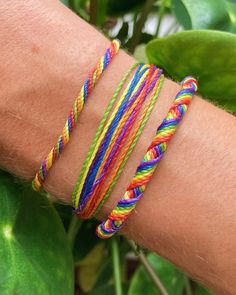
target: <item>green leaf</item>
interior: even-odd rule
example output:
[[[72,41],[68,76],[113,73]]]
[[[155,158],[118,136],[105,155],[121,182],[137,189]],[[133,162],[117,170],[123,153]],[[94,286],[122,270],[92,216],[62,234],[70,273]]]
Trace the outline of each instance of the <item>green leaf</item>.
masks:
[[[226,8],[228,12],[231,22],[229,26],[227,27],[227,31],[233,33],[235,33],[236,35],[236,2],[234,0],[232,1],[228,0],[227,2],[226,0]]]
[[[89,15],[87,7],[88,3],[88,0],[67,0],[68,4],[70,8],[71,9],[77,14],[87,21],[89,21]]]
[[[69,7],[69,3],[68,0],[60,0],[65,6]]]
[[[180,24],[186,29],[222,29],[227,27],[230,22],[230,18],[227,11],[226,6],[225,0],[197,0],[199,1],[193,0],[173,0],[173,10],[176,17]]]
[[[106,19],[107,13],[107,1],[109,0],[99,0],[98,3],[97,21],[96,25],[100,27],[103,27],[104,24]]]
[[[222,32],[205,30],[189,31],[177,33],[164,38],[155,39],[147,45],[147,54],[149,61],[161,67],[173,78],[179,81],[183,79],[187,75],[192,75],[199,79],[199,93],[204,97],[215,101],[224,107],[232,111],[236,111],[236,38],[234,34]]]
[[[185,283],[185,275],[179,271],[176,267],[169,262],[153,253],[148,254],[148,259],[151,264],[165,287],[169,294],[170,295],[181,295],[184,289]],[[161,293],[156,287],[151,280],[142,265],[136,271],[133,276],[131,280],[130,287],[127,295],[141,295],[145,294],[152,295],[161,295]]]
[[[232,26],[231,24],[227,30],[228,32],[236,34],[236,24],[233,24]]]
[[[90,293],[89,291],[89,295],[114,295],[115,289],[114,290],[114,285],[110,284],[105,284],[101,286],[95,289],[93,289]]]
[[[6,173],[0,171],[0,197],[1,201],[0,214],[0,295],[26,295],[24,294],[44,295],[73,294],[74,289],[73,276],[73,264],[71,252],[69,249],[65,232],[62,223],[55,210],[47,198],[32,191],[31,187],[20,184],[13,177]]]
[[[56,203],[54,203],[54,206],[57,212],[60,217],[66,231],[67,231],[73,214],[72,211],[72,207],[68,205],[64,204]]]
[[[102,286],[105,284],[109,284],[113,282],[113,266],[111,257],[109,256],[110,257],[106,257],[104,262],[103,262],[97,278],[92,291],[93,291]],[[114,286],[113,287],[114,289]]]
[[[144,5],[145,1],[146,0],[118,0],[120,1],[114,0],[108,0],[107,9],[108,15],[113,16],[121,15],[122,16],[126,13],[134,11],[138,8],[142,7]]]
[[[90,220],[86,222],[83,222],[76,236],[74,245],[73,250],[73,252],[75,264],[77,264],[83,260],[96,245],[101,244],[105,244],[103,243],[105,242],[98,238],[95,232],[97,221],[93,220]]]
[[[228,12],[231,22],[231,23],[235,25],[236,23],[236,2],[234,0],[232,1],[226,1],[226,8]]]
[[[114,287],[115,289],[113,282],[113,267],[112,260],[110,257],[106,257],[108,258],[102,263],[101,268],[92,289],[89,293],[89,295],[95,295],[104,294],[108,295],[110,294],[114,294]]]
[[[109,283],[105,283],[107,284],[104,284],[98,287],[99,288],[95,288],[87,294],[91,295],[114,295],[115,293],[115,289],[114,284]],[[127,294],[127,284],[122,284],[122,290],[124,290],[123,294]]]
[[[97,244],[89,253],[79,264],[79,284],[82,290],[85,292],[91,291],[99,275],[101,269],[104,256],[104,244]]]
[[[213,293],[211,293],[203,287],[199,285],[198,284],[194,290],[193,295],[213,295]]]
[[[146,48],[145,44],[140,44],[142,45],[138,45],[135,49],[134,54],[135,59],[136,59],[140,62],[144,63],[148,63],[148,57],[147,59],[145,48]]]

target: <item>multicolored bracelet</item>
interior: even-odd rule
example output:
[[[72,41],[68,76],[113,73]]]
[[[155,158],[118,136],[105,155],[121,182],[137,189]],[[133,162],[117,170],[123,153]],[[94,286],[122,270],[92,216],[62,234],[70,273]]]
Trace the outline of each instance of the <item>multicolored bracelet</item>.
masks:
[[[121,155],[121,159],[119,165],[114,169],[113,170],[109,180],[103,188],[101,192],[101,196],[104,196],[101,201],[96,210],[94,216],[96,217],[97,213],[98,213],[102,206],[109,196],[121,173],[125,165],[137,142],[137,141],[141,134],[150,116],[152,110],[160,92],[162,88],[164,80],[164,75],[161,75],[154,88],[150,96],[150,98],[149,102],[145,108],[139,120],[139,124],[137,124],[134,128],[133,133],[128,143],[126,149],[125,147]]]
[[[127,219],[135,208],[138,201],[143,195],[147,185],[149,182],[156,168],[167,148],[167,144],[173,136],[179,123],[182,119],[193,97],[197,90],[197,81],[192,77],[186,77],[182,82],[182,88],[178,93],[166,117],[158,128],[155,136],[145,155],[140,163],[132,180],[124,195],[110,214],[107,220],[101,223],[97,228],[97,234],[99,237],[104,239],[112,236],[120,229],[121,229]]]
[[[100,123],[84,162],[72,196],[74,211],[80,218],[87,219],[95,216],[109,196],[134,148],[152,111],[155,102],[162,87],[164,78],[162,71],[153,65],[137,64],[130,67],[115,91]],[[165,118],[159,127],[153,140],[137,169],[135,174],[125,193],[105,221],[98,226],[96,232],[98,237],[105,239],[112,236],[121,229],[141,198],[158,164],[166,151],[168,143],[172,138],[192,99],[197,90],[197,80],[189,76],[181,82],[182,87],[176,96],[174,102]],[[73,105],[61,134],[58,138],[56,143],[42,163],[32,182],[34,190],[40,190],[50,169],[68,142],[88,96],[105,70],[119,50],[120,44],[119,40],[114,40],[94,69],[90,73]],[[124,85],[135,67],[137,68],[130,81],[123,91],[115,105],[117,99]]]
[[[109,195],[116,182],[144,127],[147,121],[162,85],[163,80],[162,71],[151,65],[140,65],[136,71],[131,81],[123,93],[112,114],[105,125],[108,114],[107,110],[105,113],[105,118],[103,118],[86,158],[73,194],[73,202],[76,212],[80,218],[91,218],[99,209]],[[140,111],[142,106],[151,91],[149,100],[143,110],[141,115],[137,122],[129,139],[127,139]],[[123,84],[128,74],[132,70],[130,69],[118,87],[119,90]],[[111,100],[112,104],[118,94],[118,90],[116,90]],[[104,183],[109,177],[109,183],[104,187]],[[108,107],[109,111],[111,108],[111,103]],[[126,142],[126,146],[122,149]]]
[[[62,131],[62,133],[58,138],[56,143],[50,151],[46,158],[43,161],[41,165],[32,182],[32,186],[34,190],[38,191],[40,190],[47,175],[55,160],[57,159],[64,148],[69,141],[71,133],[73,130],[78,120],[78,117],[82,110],[88,96],[105,70],[111,62],[114,56],[118,53],[120,46],[120,42],[117,40],[113,40],[110,47],[106,51],[103,57],[99,61],[96,67],[92,70],[81,89],[81,90],[77,98],[75,99],[73,107],[70,112],[65,125]]]

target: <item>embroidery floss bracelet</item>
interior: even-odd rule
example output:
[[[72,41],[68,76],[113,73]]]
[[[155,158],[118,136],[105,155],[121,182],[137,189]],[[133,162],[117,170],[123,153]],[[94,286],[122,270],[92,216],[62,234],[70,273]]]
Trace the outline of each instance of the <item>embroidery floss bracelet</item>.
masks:
[[[111,237],[119,230],[135,208],[138,201],[143,195],[146,187],[150,180],[156,168],[167,148],[167,144],[173,136],[179,123],[182,119],[193,97],[197,90],[197,81],[192,77],[186,77],[182,82],[182,88],[178,93],[166,117],[158,128],[155,136],[140,164],[137,169],[135,174],[130,184],[121,200],[117,204],[108,217],[108,219],[100,224],[97,228],[96,232],[98,237],[105,239]]]
[[[151,94],[148,98],[147,103],[144,108],[141,115],[138,119],[136,124],[132,124],[134,126],[131,134],[122,151],[117,150],[117,152],[114,152],[114,147],[109,149],[108,153],[104,159],[103,163],[100,167],[93,185],[89,193],[90,197],[86,205],[87,210],[84,210],[84,214],[82,216],[89,218],[97,211],[99,206],[101,202],[104,203],[105,199],[109,196],[109,192],[105,189],[104,191],[103,189],[105,181],[109,180],[113,187],[118,179],[124,165],[123,160],[128,152],[128,158],[131,153],[131,144],[134,143],[134,146],[132,146],[133,149],[137,141],[136,137],[139,129],[143,123],[144,118],[146,117],[150,110],[150,104],[153,107],[154,94],[156,93],[157,89],[160,85],[161,80],[160,78],[161,74],[161,70],[157,69],[155,77],[149,87],[155,85]],[[112,163],[117,157],[117,153],[121,154],[116,161],[118,163]],[[123,147],[123,141],[121,140],[119,144]],[[146,97],[149,93],[149,90],[146,94]],[[122,133],[123,131],[126,127],[123,128]],[[90,215],[86,212],[90,212]],[[117,176],[118,170],[119,174]],[[112,166],[116,166],[115,168]]]
[[[109,181],[114,185],[117,180],[119,175],[117,175],[118,169],[122,169],[125,163],[121,164],[127,152],[131,153],[130,149],[133,142],[137,142],[136,135],[137,137],[137,130],[143,123],[143,121],[149,111],[150,105],[153,101],[153,96],[157,89],[160,83],[161,70],[157,69],[155,72],[154,77],[151,83],[147,83],[147,87],[148,91],[144,90],[143,95],[140,96],[141,102],[137,104],[137,109],[135,109],[130,118],[134,121],[137,119],[137,114],[134,112],[140,112],[140,108],[152,88],[154,87],[154,90],[148,99],[148,103],[146,104],[142,113],[136,124],[129,124],[127,129],[127,123],[129,123],[129,119],[127,122],[122,128],[116,136],[115,142],[114,146],[110,145],[108,151],[101,164],[97,173],[96,178],[91,188],[88,193],[88,200],[85,207],[80,216],[83,218],[91,218],[91,217],[97,209],[99,205],[104,199],[105,195],[101,193],[105,181],[110,177]],[[121,137],[122,133],[126,132],[126,130],[130,133],[129,127],[134,127],[133,131],[127,142],[125,143],[126,135],[119,141]],[[124,149],[120,148],[117,148],[117,146],[124,147]],[[115,165],[119,168],[114,168]],[[120,150],[122,150],[122,155],[120,151]],[[125,147],[124,143],[127,145]]]
[[[92,70],[81,89],[80,93],[76,99],[75,98],[74,104],[71,110],[61,134],[58,138],[56,143],[42,163],[32,182],[32,186],[34,190],[39,191],[40,190],[47,175],[55,160],[57,159],[64,148],[69,141],[71,132],[72,132],[78,119],[78,117],[82,110],[88,96],[105,70],[111,62],[114,56],[118,53],[120,46],[120,42],[117,40],[113,40],[110,47],[106,51],[103,57],[99,61],[96,67]]]
[[[143,69],[139,67],[137,70],[132,81],[126,89],[114,112],[117,115],[112,115],[106,126],[108,127],[103,127],[103,131],[96,147],[93,146],[94,152],[92,157],[90,152],[89,154],[90,159],[89,163],[85,160],[87,169],[83,175],[79,177],[79,187],[75,187],[76,203],[75,212],[81,217],[86,219],[91,217],[104,196],[99,194],[104,182],[115,163],[125,141],[132,128],[143,103],[149,93],[154,87],[155,93],[160,90],[160,78],[162,71],[152,66],[144,65]],[[126,161],[135,145],[140,134],[149,116],[155,100],[157,96],[154,99],[152,94],[152,99],[145,108],[144,113],[140,118],[134,130],[128,142],[128,147],[125,148],[125,155],[123,152],[121,159],[118,159],[118,165],[115,174],[113,172],[113,184],[117,180]],[[144,85],[139,74],[137,72],[146,69],[150,66],[149,75],[146,81],[146,85]],[[132,96],[129,90],[131,85],[134,85],[137,84]],[[121,101],[124,102],[123,96],[125,95],[127,105],[122,104]],[[123,112],[123,116],[117,116],[121,110]],[[110,191],[105,191],[106,197],[107,197]],[[127,96],[128,92],[131,97],[127,102],[128,97]],[[114,128],[113,121],[116,124]],[[143,89],[139,89],[141,85]]]
[[[91,197],[92,193],[91,188],[94,184],[97,174],[98,170],[105,164],[107,172],[110,163],[114,163],[113,159],[116,159],[133,125],[137,115],[141,107],[144,100],[143,99],[147,94],[147,88],[153,74],[153,66],[151,66],[148,73],[147,77],[140,86],[138,90],[130,99],[127,103],[124,108],[122,117],[118,118],[118,120],[114,119],[104,138],[104,139],[97,152],[94,160],[87,175],[83,188],[82,193],[82,198],[85,202]],[[113,122],[118,122],[118,125],[113,130]],[[104,155],[107,155],[111,149],[112,148],[111,156],[109,153],[109,159]],[[111,138],[110,136],[112,128],[113,137]]]
[[[138,69],[137,69],[132,81],[128,85],[125,91],[121,97],[118,103],[109,119],[107,119],[113,105],[122,87],[126,81],[129,75],[136,65],[134,65],[127,72],[115,91],[107,108],[104,114],[104,116],[98,128],[94,139],[90,147],[80,173],[72,195],[72,202],[76,211],[79,204],[81,191],[82,191],[84,182],[87,174],[96,154],[96,152],[101,142],[104,137],[104,135],[107,131],[109,126],[117,113],[120,107],[122,107],[122,103],[125,103],[125,99],[127,99],[126,95],[130,95],[130,92],[133,91],[135,85],[134,82],[138,77],[138,74],[141,69],[142,65],[139,65]],[[144,68],[142,74],[143,75],[145,74],[146,68]]]
[[[137,69],[132,79],[119,99],[119,100],[108,120],[103,127],[94,147],[92,152],[89,156],[89,158],[85,166],[85,162],[81,171],[73,193],[73,198],[75,201],[75,205],[76,211],[78,214],[85,202],[81,198],[81,194],[84,187],[84,184],[87,178],[88,173],[91,173],[91,169],[97,162],[98,157],[102,158],[101,152],[104,153],[108,147],[109,141],[114,133],[119,122],[122,116],[128,100],[133,91],[140,91],[140,86],[143,87],[143,85],[136,86],[138,79],[141,83],[146,79],[147,75],[147,71],[148,67],[140,65]],[[97,153],[99,148],[101,146],[101,150],[100,154]]]
[[[146,124],[149,117],[160,92],[162,88],[164,80],[164,75],[162,75],[161,74],[159,83],[157,82],[155,87],[153,90],[154,95],[151,94],[152,99],[151,99],[149,104],[145,111],[143,113],[143,118],[140,118],[140,124],[136,126],[133,133],[126,148],[123,152],[121,156],[121,159],[119,165],[113,171],[109,181],[106,185],[101,192],[101,195],[104,196],[102,200],[96,209],[95,214],[94,212],[94,217],[96,217],[102,206],[109,196],[117,181],[124,167],[137,142],[137,141],[141,134]]]

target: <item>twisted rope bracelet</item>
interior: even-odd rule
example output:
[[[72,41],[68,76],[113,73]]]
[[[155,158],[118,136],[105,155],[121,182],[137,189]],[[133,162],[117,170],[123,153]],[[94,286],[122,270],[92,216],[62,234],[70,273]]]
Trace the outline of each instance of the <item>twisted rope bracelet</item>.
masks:
[[[120,42],[117,40],[113,40],[110,47],[106,51],[103,57],[99,61],[95,68],[91,72],[83,85],[79,94],[76,98],[73,106],[70,112],[65,125],[62,131],[62,133],[58,138],[56,143],[50,151],[46,158],[43,161],[32,183],[33,190],[40,191],[43,184],[48,173],[54,162],[59,156],[62,151],[68,142],[69,142],[70,136],[78,120],[78,117],[82,110],[88,96],[105,70],[111,62],[114,56],[118,53],[120,46]]]
[[[197,81],[192,77],[186,77],[182,82],[182,88],[178,93],[166,117],[158,128],[155,136],[140,164],[137,169],[135,174],[127,190],[121,200],[117,204],[108,217],[108,219],[100,224],[97,228],[96,232],[99,237],[104,239],[112,236],[120,229],[121,229],[127,219],[135,208],[138,201],[143,195],[147,185],[149,182],[156,168],[167,148],[167,144],[173,136],[179,123],[182,119],[193,97],[197,90]]]

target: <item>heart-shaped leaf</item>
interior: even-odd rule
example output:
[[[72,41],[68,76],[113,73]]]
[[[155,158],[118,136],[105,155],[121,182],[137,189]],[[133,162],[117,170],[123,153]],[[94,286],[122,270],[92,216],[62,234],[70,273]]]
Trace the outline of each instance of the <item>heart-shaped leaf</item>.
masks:
[[[0,199],[1,201],[0,212],[0,295],[27,295],[25,294],[44,295],[73,294],[74,289],[73,276],[73,264],[71,252],[68,247],[67,238],[62,224],[55,210],[47,198],[32,191],[31,187],[26,187],[15,181],[13,177],[6,173],[0,171]]]
[[[153,63],[161,67],[173,78],[179,81],[183,79],[186,75],[194,75],[199,81],[199,93],[204,97],[216,101],[224,107],[232,111],[236,111],[236,39],[236,35],[223,32],[207,30],[194,30],[174,34],[167,37],[153,40],[147,46],[147,55],[151,63]]]
[[[227,27],[230,22],[230,18],[228,12],[226,8],[226,4],[225,0],[197,0],[199,1],[193,0],[173,0],[172,5],[174,13],[177,19],[182,26],[186,29],[222,29]]]

